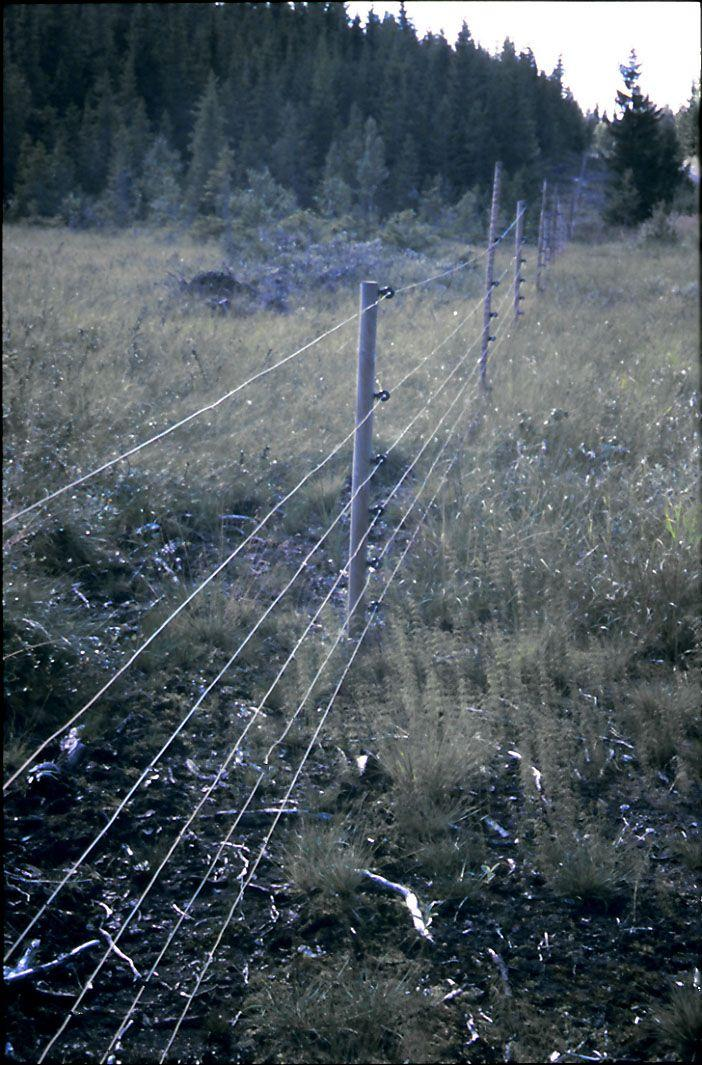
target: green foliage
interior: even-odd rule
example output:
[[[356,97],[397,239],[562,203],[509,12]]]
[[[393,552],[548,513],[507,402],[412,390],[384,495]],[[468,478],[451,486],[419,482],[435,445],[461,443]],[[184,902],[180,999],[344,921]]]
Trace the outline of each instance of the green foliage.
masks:
[[[205,88],[196,106],[194,123],[190,143],[190,160],[187,172],[185,187],[187,205],[192,214],[207,213],[211,206],[212,187],[207,184],[212,179],[221,182],[221,176],[217,178],[217,165],[223,162],[222,152],[225,147],[224,138],[224,120],[220,106],[218,85],[214,74],[210,74]]]
[[[686,158],[695,157],[699,158],[700,83],[698,82],[692,85],[690,98],[686,106],[682,107],[675,116],[675,123],[678,138],[683,154]]]
[[[318,203],[328,216],[343,216],[355,206],[365,222],[418,207],[419,192],[440,176],[451,200],[473,187],[488,188],[495,158],[502,157],[508,175],[526,167],[530,181],[537,181],[544,170],[582,153],[587,137],[585,119],[560,82],[539,74],[531,54],[515,55],[513,47],[494,57],[475,44],[466,28],[453,49],[445,39],[431,36],[420,40],[405,16],[355,23],[341,6],[299,5],[272,13],[265,5],[177,5],[165,20],[160,4],[99,5],[83,18],[77,5],[59,19],[48,5],[10,5],[4,43],[5,195],[26,218],[34,201],[20,193],[20,148],[25,135],[49,154],[62,134],[75,167],[58,197],[87,195],[91,203],[101,201],[102,214],[94,220],[128,224],[147,207],[127,203],[126,170],[141,183],[147,154],[162,130],[186,175],[184,191],[188,217],[222,217],[204,192],[225,148],[232,152],[233,166],[225,168],[234,191],[245,183],[247,171],[267,169],[305,210]],[[128,147],[117,142],[120,129],[127,131]]]
[[[634,865],[631,853],[618,839],[610,840],[603,836],[597,826],[589,826],[587,830],[573,830],[569,827],[562,827],[549,838],[544,833],[538,845],[542,868],[548,884],[556,894],[574,900],[585,907],[609,907],[621,892],[628,881],[634,883],[633,869]]]
[[[628,65],[620,67],[626,90],[618,92],[617,103],[621,114],[608,126],[612,145],[608,161],[612,177],[606,216],[609,223],[632,226],[650,217],[656,205],[660,203],[670,204],[681,180],[681,157],[672,117],[662,114],[639,89],[639,65],[632,51]]]
[[[264,976],[256,981],[257,986],[247,1000],[246,1022],[272,1054],[285,1061],[336,1064],[370,1061],[409,1060],[434,1061],[441,1060],[437,1026],[427,1019],[427,1001],[416,988],[418,974],[414,967],[406,962],[385,967],[341,957],[324,965],[321,972],[310,972],[301,964],[284,980]]]
[[[159,134],[145,155],[141,185],[145,211],[148,219],[158,225],[169,225],[179,220],[182,210],[181,172],[180,157],[170,148],[165,135]]]
[[[235,192],[230,201],[230,211],[237,227],[250,227],[280,221],[295,210],[296,204],[293,195],[277,183],[267,168],[257,170],[249,170],[247,174],[246,187]]]
[[[658,1029],[661,1042],[675,1054],[677,1060],[688,1062],[698,1065],[702,1060],[702,989],[699,984],[699,974],[696,972],[696,980],[688,987],[676,987],[671,991],[668,1003],[664,1008],[654,1011],[653,1022]]]
[[[29,214],[34,216],[49,217],[57,215],[67,192],[71,187],[73,171],[64,136],[60,135],[51,151],[47,151],[42,141],[33,142],[26,136],[21,147],[17,167],[15,211],[17,215]]]
[[[433,236],[430,228],[419,221],[415,212],[409,209],[390,216],[382,230],[383,239],[395,246],[401,248],[410,248],[416,250],[424,250],[431,245]]]
[[[663,203],[659,203],[655,208],[650,219],[643,223],[640,228],[640,239],[642,243],[655,245],[662,244],[676,244],[679,240],[679,236],[672,223],[670,215]]]
[[[381,189],[388,177],[388,171],[385,164],[385,148],[375,120],[370,116],[365,124],[362,153],[357,164],[356,170],[359,204],[364,218],[369,222],[375,221],[377,216]]]
[[[491,357],[489,407],[471,394],[460,455],[431,509],[329,714],[298,807],[311,812],[307,821],[290,816],[286,850],[275,836],[246,916],[217,956],[213,986],[230,986],[254,937],[265,937],[249,984],[205,1007],[188,1033],[192,1053],[239,1054],[253,1061],[445,1061],[465,1059],[467,1015],[481,1034],[476,1056],[543,1060],[586,1039],[585,1051],[641,1059],[631,1005],[648,1001],[663,1035],[662,982],[688,964],[682,918],[675,938],[683,963],[659,951],[678,915],[692,912],[699,843],[692,818],[697,815],[701,738],[696,700],[699,661],[699,516],[693,354],[698,333],[694,223],[677,220],[678,244],[660,243],[641,256],[634,241],[571,248],[548,274],[550,290]],[[133,461],[7,531],[5,577],[7,765],[14,767],[134,651],[136,642],[251,532],[254,520],[350,430],[355,331],[335,334],[285,369]],[[171,277],[222,269],[220,249],[193,242],[192,233],[94,233],[9,225],[5,233],[5,484],[9,512],[113,454],[119,440],[180,417],[353,313],[355,293],[335,295],[311,283],[287,317],[258,305],[245,317],[212,314]],[[287,506],[88,715],[82,737],[95,757],[73,825],[89,807],[104,825],[105,771],[111,785],[132,781],[294,571],[314,537],[346,499],[348,457],[308,483],[297,515]],[[130,844],[164,815],[187,814],[212,778],[222,749],[247,721],[342,565],[347,528],[311,562],[181,737],[169,769],[153,782],[125,831]],[[348,658],[346,639],[319,679],[311,684],[343,621],[343,591],[334,596],[248,734],[215,809],[240,808],[241,798],[262,765],[261,805],[278,801]],[[383,382],[395,382],[479,300],[483,278],[475,270],[384,304],[378,352]],[[376,425],[380,451],[412,417],[476,333],[463,331],[399,389]],[[230,885],[212,879],[188,928],[211,943],[211,925],[227,911],[240,867],[233,854],[253,856],[262,824],[244,823],[241,844],[230,849]],[[399,901],[359,884],[356,872],[373,848],[373,868],[433,904],[434,945],[424,947]],[[436,257],[390,255],[372,246],[398,287],[434,272],[458,253],[435,236]],[[171,885],[204,872],[204,858],[223,838],[221,817],[203,818]],[[380,469],[373,503],[384,497],[432,429],[422,418]],[[605,966],[626,967],[606,1030],[594,1024],[589,1001]],[[271,240],[304,244],[334,227],[301,212],[270,225]],[[382,544],[419,487],[427,465],[420,464],[385,511],[373,542]],[[664,1050],[690,1055],[688,1002],[675,1012]],[[158,970],[170,986],[193,957],[191,937]],[[509,998],[486,951],[505,953],[513,995]],[[238,263],[235,273],[254,287],[270,262]],[[32,863],[55,880],[56,867],[36,848]],[[108,848],[98,886],[123,858]],[[94,1031],[76,1026],[75,1045],[94,1045]],[[76,904],[61,910],[79,928],[84,919]],[[508,265],[512,247],[499,246],[497,272]],[[371,579],[376,590],[400,551]],[[367,771],[356,772],[356,756],[368,751]],[[400,544],[415,529],[413,514],[400,534]],[[120,760],[102,770],[113,743]]]
[[[353,201],[353,194],[349,184],[339,172],[339,146],[334,142],[331,146],[328,153],[317,199],[317,205],[320,212],[324,217],[331,218],[340,217],[348,213],[351,209]]]
[[[486,225],[486,214],[484,201],[476,189],[468,189],[457,202],[454,209],[457,230],[467,242],[476,242],[485,239]]]
[[[369,864],[371,849],[358,832],[339,830],[336,826],[310,822],[295,837],[293,843],[288,846],[285,859],[285,870],[296,891],[307,898],[312,892],[315,897],[309,899],[309,905],[315,909],[320,903],[326,907],[349,904],[362,881],[361,870]]]
[[[3,44],[3,101],[4,113],[3,136],[3,183],[6,190],[14,189],[22,143],[32,108],[31,90],[21,69],[12,59],[6,37]]]

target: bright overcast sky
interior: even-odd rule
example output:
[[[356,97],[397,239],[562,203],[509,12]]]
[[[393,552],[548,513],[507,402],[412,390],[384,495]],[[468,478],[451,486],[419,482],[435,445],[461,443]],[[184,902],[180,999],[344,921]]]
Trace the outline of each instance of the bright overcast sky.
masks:
[[[562,54],[566,84],[584,111],[596,106],[612,114],[617,89],[621,84],[619,68],[634,47],[641,63],[641,88],[659,106],[668,106],[676,110],[689,99],[691,83],[700,76],[700,4],[671,0],[582,2],[578,0],[449,0],[406,0],[406,10],[419,36],[442,30],[452,45],[464,19],[475,41],[492,52],[499,50],[508,35],[519,51],[530,46],[539,68],[551,72]],[[399,2],[351,2],[346,5],[352,18],[358,13],[364,22],[371,6],[381,18],[387,10],[397,17]]]

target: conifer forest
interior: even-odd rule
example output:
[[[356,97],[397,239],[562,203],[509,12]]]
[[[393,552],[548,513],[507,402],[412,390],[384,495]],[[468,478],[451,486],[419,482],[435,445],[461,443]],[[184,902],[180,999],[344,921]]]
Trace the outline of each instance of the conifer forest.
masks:
[[[494,58],[475,44],[466,28],[453,48],[441,35],[419,39],[406,19],[349,20],[342,4],[144,4],[10,5],[5,21],[5,198],[15,199],[17,215],[55,213],[68,192],[79,202],[106,198],[115,221],[125,224],[149,215],[177,184],[172,207],[192,215],[212,209],[224,186],[245,187],[248,172],[267,170],[303,209],[319,204],[339,213],[353,201],[384,216],[416,205],[420,194],[433,186],[456,199],[469,190],[488,190],[495,161],[500,158],[517,196],[536,190],[544,172],[581,154],[587,142],[587,126],[579,108],[564,90],[562,69],[540,74],[531,53],[517,55],[510,43]]]
[[[650,69],[636,54],[636,10],[670,6],[629,4],[633,22],[609,108],[584,112],[570,91],[567,64],[546,70],[508,38],[492,52],[476,42],[468,20],[455,38],[416,31],[409,4],[358,19],[341,3],[7,4],[4,14],[3,298],[4,1052],[7,1062],[195,1065],[654,1061],[702,1064],[700,928],[702,774],[699,461],[699,81],[676,112],[652,98]]]

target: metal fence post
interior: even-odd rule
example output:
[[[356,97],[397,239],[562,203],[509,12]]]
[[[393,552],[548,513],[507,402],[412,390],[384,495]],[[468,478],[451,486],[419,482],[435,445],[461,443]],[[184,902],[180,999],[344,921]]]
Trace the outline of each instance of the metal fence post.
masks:
[[[542,195],[539,222],[537,252],[536,281],[536,288],[539,292],[543,291],[543,271],[545,264],[546,233],[547,219],[548,181],[544,180],[542,188]]]
[[[360,488],[370,472],[371,463],[376,347],[377,314],[379,287],[375,281],[365,281],[360,284],[357,387],[352,483],[352,499],[349,561],[348,620],[350,629],[362,619],[362,591],[365,583],[367,567],[365,544],[369,526],[370,482]]]
[[[521,274],[521,267],[526,261],[522,256],[523,236],[525,205],[525,201],[519,200],[516,207],[515,242],[514,294],[513,295],[515,320],[519,318],[523,313],[520,309],[520,303],[524,298],[520,292],[520,287],[524,280]]]
[[[486,266],[486,281],[480,366],[480,378],[482,386],[486,386],[486,379],[488,348],[489,342],[493,339],[490,334],[492,319],[496,314],[491,308],[492,291],[494,286],[494,272],[495,238],[499,201],[501,169],[501,162],[495,164],[489,227]]]

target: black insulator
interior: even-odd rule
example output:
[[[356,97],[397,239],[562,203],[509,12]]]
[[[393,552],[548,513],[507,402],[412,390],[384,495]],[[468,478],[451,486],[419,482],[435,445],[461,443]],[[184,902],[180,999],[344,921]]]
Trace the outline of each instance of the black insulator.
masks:
[[[379,454],[371,457],[370,462],[375,465],[381,465],[387,460],[387,456],[384,454]]]
[[[383,389],[373,394],[373,398],[379,400],[384,403],[388,401],[390,397],[390,393],[387,389]]]
[[[386,286],[379,289],[378,295],[380,299],[389,299],[393,298],[395,293],[393,288],[390,286]]]
[[[496,337],[491,335],[487,337],[488,342],[492,342],[496,340]]]
[[[498,312],[493,310],[489,312],[489,316],[490,318],[494,318],[498,317]]]

